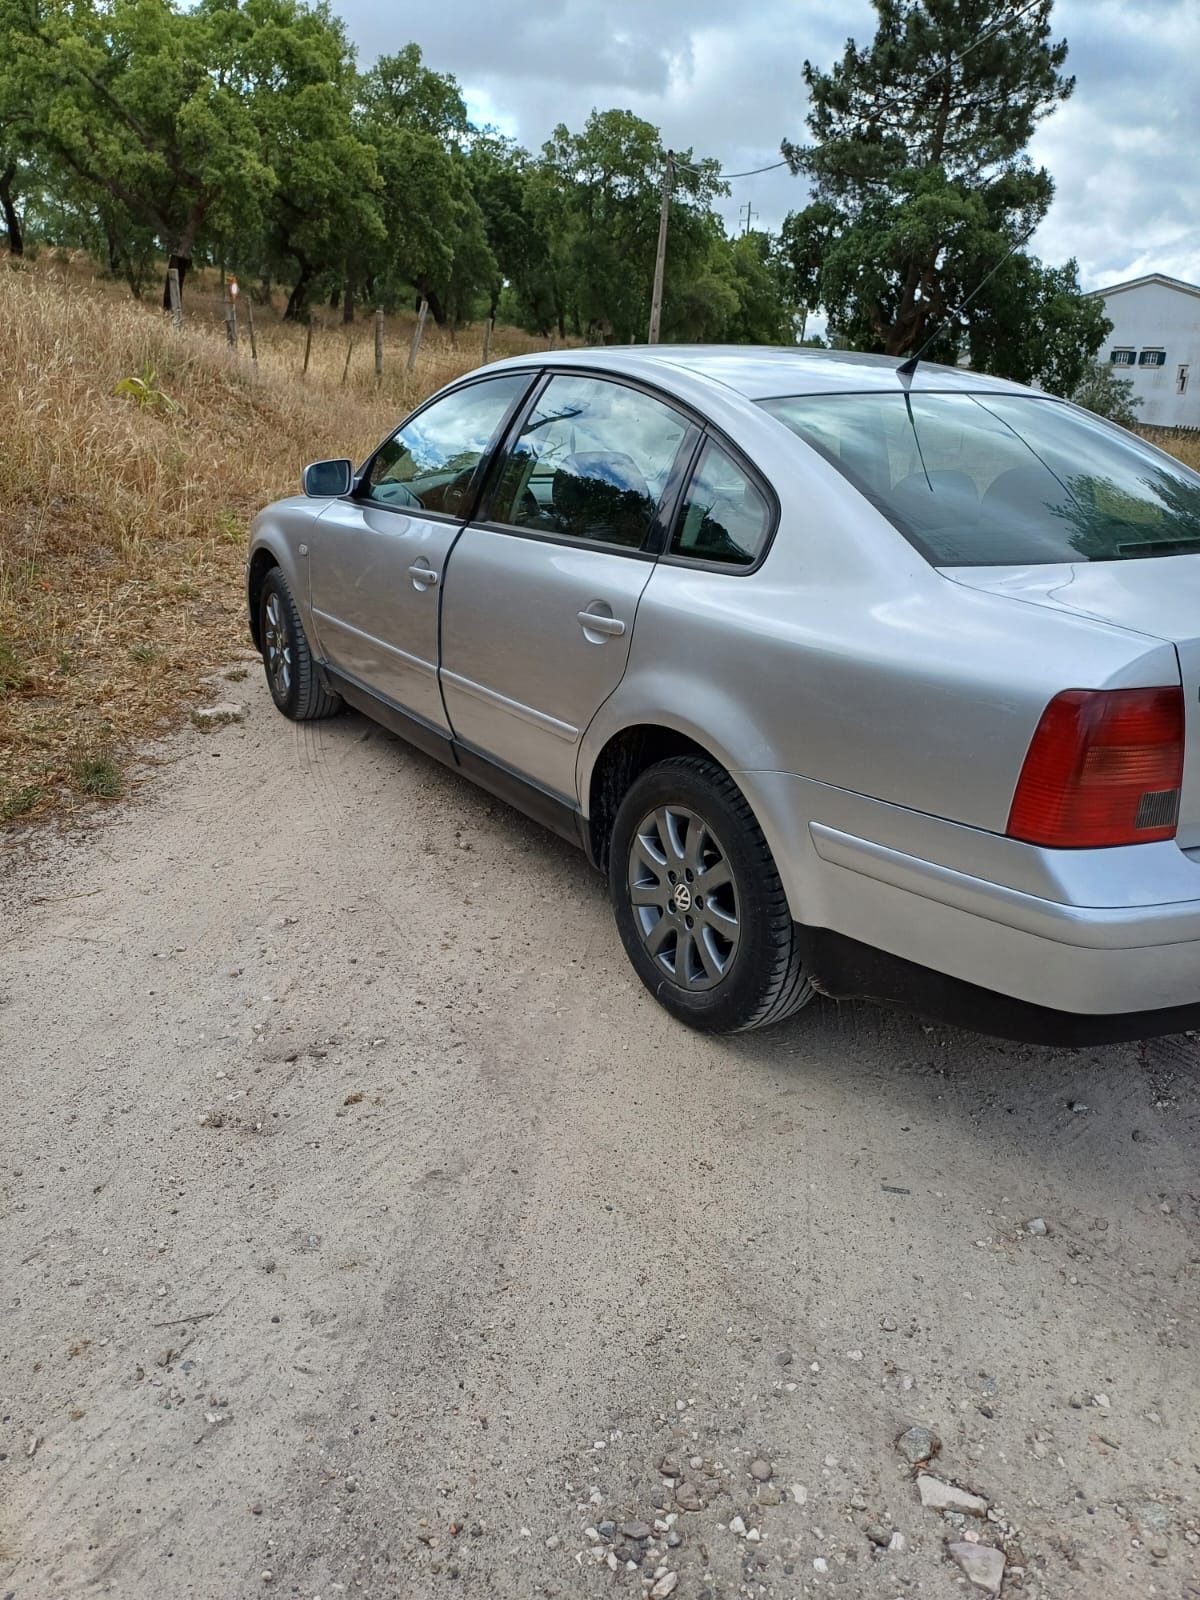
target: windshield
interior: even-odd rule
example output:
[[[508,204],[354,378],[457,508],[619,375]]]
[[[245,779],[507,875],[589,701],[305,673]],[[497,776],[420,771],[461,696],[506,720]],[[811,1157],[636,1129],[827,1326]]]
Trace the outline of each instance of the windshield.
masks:
[[[1163,452],[1089,414],[1037,396],[900,392],[820,395],[765,400],[760,403],[839,469],[935,565],[1024,565],[1152,557],[1200,551],[1200,476]]]

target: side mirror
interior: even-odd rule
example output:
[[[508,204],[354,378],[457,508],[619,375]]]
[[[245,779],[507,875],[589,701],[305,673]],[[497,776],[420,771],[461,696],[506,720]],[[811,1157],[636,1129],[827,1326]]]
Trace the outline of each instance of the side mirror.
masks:
[[[304,494],[311,497],[330,498],[343,496],[349,492],[353,481],[353,463],[348,459],[334,459],[311,463],[305,467],[302,476],[302,486]]]

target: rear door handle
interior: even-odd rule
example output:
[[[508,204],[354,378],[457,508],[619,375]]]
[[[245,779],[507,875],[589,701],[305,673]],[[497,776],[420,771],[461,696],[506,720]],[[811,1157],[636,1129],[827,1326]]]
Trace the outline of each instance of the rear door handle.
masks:
[[[626,630],[626,621],[613,617],[584,610],[577,613],[577,619],[584,630],[616,637],[623,635]]]
[[[438,585],[440,575],[429,567],[418,564],[414,564],[408,568],[410,576],[416,584],[430,587]]]

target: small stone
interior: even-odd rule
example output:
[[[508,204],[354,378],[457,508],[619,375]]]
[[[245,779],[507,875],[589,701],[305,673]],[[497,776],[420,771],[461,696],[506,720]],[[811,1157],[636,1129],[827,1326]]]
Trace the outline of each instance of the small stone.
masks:
[[[683,1511],[698,1512],[703,1509],[704,1502],[698,1489],[694,1484],[684,1481],[677,1485],[674,1496],[676,1505]]]
[[[251,1515],[258,1516],[263,1516],[264,1508],[261,1502],[256,1502],[250,1506]]]
[[[664,1600],[674,1592],[678,1584],[679,1576],[676,1571],[669,1571],[656,1582],[650,1592],[651,1600]]]
[[[745,1522],[740,1514],[736,1514],[729,1522],[729,1527],[731,1532],[740,1537],[744,1537],[747,1531]]]
[[[772,1476],[773,1468],[770,1462],[762,1458],[756,1458],[750,1463],[749,1470],[751,1476],[759,1482],[767,1482]]]
[[[793,1352],[789,1350],[778,1352],[775,1358],[776,1364],[783,1368],[790,1366],[793,1360]]]
[[[1027,1221],[1023,1226],[1026,1232],[1035,1236],[1046,1236],[1049,1231],[1048,1226],[1044,1218],[1038,1217]]]
[[[985,1517],[987,1512],[987,1502],[981,1497],[970,1493],[928,1474],[921,1474],[917,1480],[922,1506],[939,1511],[962,1512],[972,1516]]]
[[[815,1571],[822,1574],[828,1572],[828,1563],[826,1559],[822,1557],[818,1557],[813,1560],[813,1567]]]
[[[898,1331],[898,1325],[895,1319],[888,1315],[881,1317],[879,1325],[882,1331],[890,1333]]]
[[[901,1531],[897,1530],[892,1533],[887,1547],[890,1552],[897,1553],[903,1552],[906,1548],[906,1540],[904,1535]]]
[[[1079,1410],[1083,1408],[1084,1404],[1084,1398],[1081,1394],[1073,1393],[1068,1398],[1068,1405],[1073,1409]]]
[[[1159,1533],[1166,1531],[1170,1525],[1171,1517],[1169,1509],[1157,1501],[1146,1499],[1130,1505],[1128,1509],[1132,1520],[1136,1521],[1143,1531]]]
[[[659,1461],[658,1470],[663,1477],[677,1479],[682,1477],[682,1470],[678,1462],[672,1458],[665,1456]]]
[[[783,1499],[779,1490],[771,1483],[760,1484],[756,1492],[756,1501],[759,1505],[768,1506],[779,1505]]]
[[[793,1483],[789,1488],[789,1493],[793,1501],[797,1504],[804,1505],[807,1500],[807,1491],[806,1486],[800,1483]]]
[[[878,1523],[870,1523],[864,1531],[867,1538],[872,1545],[881,1548],[887,1548],[892,1536],[893,1531]]]
[[[221,726],[244,721],[246,713],[243,705],[230,701],[223,701],[208,707],[195,709],[192,713],[192,723],[202,731],[210,731]]]
[[[973,1586],[992,1596],[1000,1596],[1005,1567],[1005,1558],[1002,1552],[994,1547],[965,1541],[948,1544],[947,1554],[960,1568]]]
[[[895,1441],[895,1445],[900,1454],[911,1464],[915,1465],[932,1459],[940,1449],[941,1441],[932,1429],[923,1425],[913,1425],[902,1433]]]
[[[760,1531],[755,1527],[750,1527],[747,1531],[745,1536],[748,1543],[758,1543],[761,1538]]]
[[[597,1525],[599,1537],[607,1542],[611,1542],[614,1538],[616,1534],[616,1523],[610,1520],[602,1520]]]
[[[642,1543],[649,1540],[653,1531],[649,1524],[642,1521],[632,1521],[620,1525],[620,1532],[623,1537],[638,1543]]]
[[[1101,1409],[1107,1410],[1110,1409],[1111,1403],[1109,1397],[1104,1393],[1098,1393],[1092,1396],[1092,1404]]]
[[[666,1535],[666,1543],[669,1548],[679,1548],[683,1543],[683,1536],[673,1529]]]
[[[551,1535],[545,1541],[545,1548],[549,1551],[556,1551],[559,1547],[560,1541],[558,1535]]]
[[[1168,1546],[1159,1544],[1149,1546],[1150,1555],[1157,1560],[1167,1560],[1169,1553]]]

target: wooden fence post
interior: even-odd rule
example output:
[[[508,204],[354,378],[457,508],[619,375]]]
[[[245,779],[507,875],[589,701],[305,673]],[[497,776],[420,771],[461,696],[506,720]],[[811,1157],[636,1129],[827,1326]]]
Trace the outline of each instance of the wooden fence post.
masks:
[[[407,371],[412,372],[414,370],[421,341],[428,311],[428,301],[422,296],[419,309],[417,322],[414,331],[407,364]]]
[[[495,317],[489,317],[485,324],[482,357],[482,364],[487,364],[490,359],[490,353],[495,321]]]
[[[258,368],[258,361],[252,299],[248,294],[247,299],[247,309],[248,331],[250,343],[252,363],[256,373]]]
[[[341,382],[341,386],[345,387],[347,380],[351,357],[354,345],[354,340],[352,336],[348,342],[346,355]]]
[[[236,350],[237,342],[236,308],[232,299],[226,297],[224,309],[224,314],[228,345]]]
[[[176,329],[181,328],[183,319],[179,271],[177,267],[170,267],[168,273],[168,290],[172,323]]]
[[[374,350],[375,376],[377,385],[381,383],[383,371],[384,335],[384,315],[383,306],[378,306],[375,313]]]
[[[313,327],[310,313],[307,320],[304,356],[303,361],[302,376],[306,376],[308,371],[311,353],[312,339],[312,331]]]

